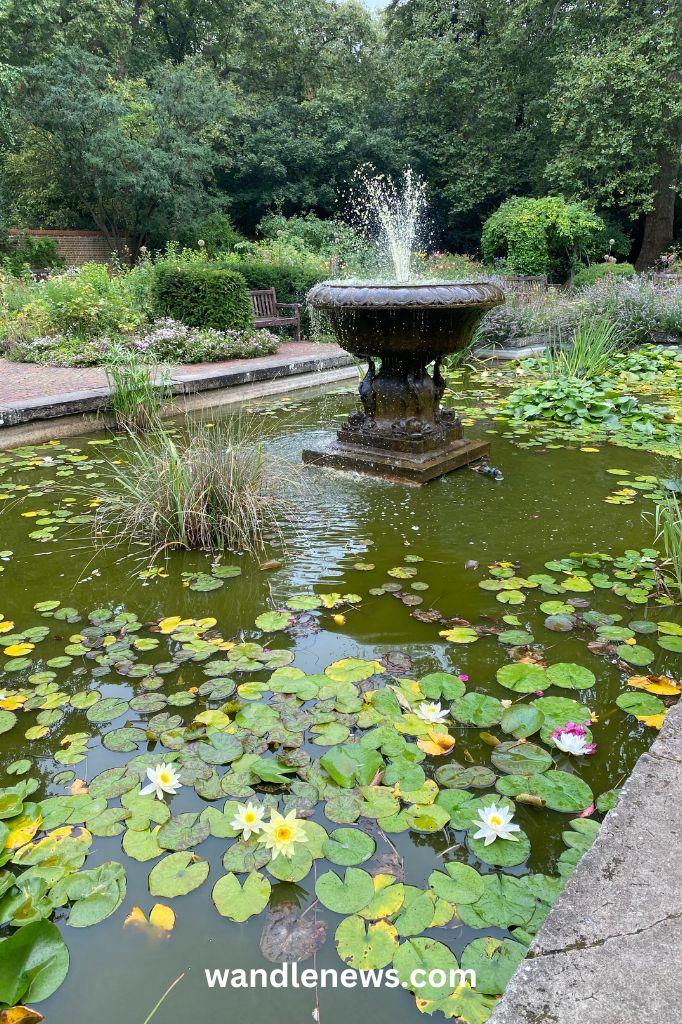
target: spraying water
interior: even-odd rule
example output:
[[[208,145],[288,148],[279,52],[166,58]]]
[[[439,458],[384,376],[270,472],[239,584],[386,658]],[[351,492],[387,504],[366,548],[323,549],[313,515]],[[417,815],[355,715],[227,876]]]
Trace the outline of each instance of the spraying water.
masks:
[[[398,282],[405,282],[413,277],[413,260],[419,240],[423,240],[427,206],[425,182],[408,167],[398,182],[381,175],[373,175],[365,168],[358,171],[355,176],[354,201],[356,215],[365,231],[374,234],[381,257],[392,277]]]

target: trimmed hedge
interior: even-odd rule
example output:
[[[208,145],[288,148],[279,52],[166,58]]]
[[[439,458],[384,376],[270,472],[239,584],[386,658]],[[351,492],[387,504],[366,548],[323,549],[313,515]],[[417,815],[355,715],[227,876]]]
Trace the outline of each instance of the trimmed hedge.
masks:
[[[633,277],[635,273],[635,269],[632,264],[626,262],[622,263],[601,263],[579,268],[576,272],[573,281],[573,287],[578,288],[594,285],[597,281],[606,277],[623,278],[629,278]]]
[[[254,316],[246,282],[243,276],[234,270],[200,266],[177,266],[161,264],[155,267],[152,291],[155,314],[161,317],[169,317],[190,327],[209,328],[222,331],[247,329],[253,326]]]
[[[328,272],[321,268],[317,270],[303,265],[241,259],[232,256],[228,261],[220,261],[221,265],[228,266],[239,273],[245,280],[248,288],[252,290],[274,288],[279,302],[295,302],[304,303],[307,292],[317,283],[328,278]],[[301,311],[301,321],[303,333],[306,337],[310,330],[310,321],[305,305]]]

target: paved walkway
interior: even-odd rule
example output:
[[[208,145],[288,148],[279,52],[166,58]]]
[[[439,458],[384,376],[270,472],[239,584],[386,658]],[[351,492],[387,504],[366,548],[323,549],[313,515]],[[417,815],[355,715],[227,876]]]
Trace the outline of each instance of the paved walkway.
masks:
[[[99,368],[66,368],[9,362],[0,358],[0,427],[95,411],[103,404],[109,392],[105,372]],[[172,372],[173,392],[182,395],[305,374],[313,374],[351,365],[352,359],[336,345],[307,342],[285,342],[276,354],[254,358],[177,366]]]
[[[518,967],[488,1024],[681,1024],[682,1008],[682,705],[670,710],[661,733],[647,754],[642,755],[623,789],[617,806],[608,814],[591,850],[584,856],[530,948],[527,959]]]

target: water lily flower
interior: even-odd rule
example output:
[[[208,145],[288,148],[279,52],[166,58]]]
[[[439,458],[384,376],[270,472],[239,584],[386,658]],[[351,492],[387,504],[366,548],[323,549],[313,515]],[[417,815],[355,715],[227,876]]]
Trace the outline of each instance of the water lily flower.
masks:
[[[431,723],[444,724],[447,719],[448,714],[447,710],[441,708],[440,702],[430,703],[423,702],[419,707],[416,713],[418,718],[426,722]]]
[[[295,850],[294,846],[296,842],[304,843],[308,841],[302,821],[296,818],[295,809],[285,816],[273,809],[269,822],[262,824],[259,840],[266,848],[272,850],[275,856],[280,855],[290,859],[294,854]]]
[[[263,824],[264,808],[250,802],[245,805],[238,804],[237,812],[230,823],[232,828],[242,832],[242,838],[247,841],[252,834],[257,834],[261,831]]]
[[[458,676],[459,680],[466,683],[469,679],[469,676],[466,674],[459,674]]]
[[[555,729],[549,737],[562,752],[576,756],[592,754],[596,749],[596,744],[587,742],[585,727],[569,722],[562,726]]]
[[[484,845],[488,846],[497,839],[503,839],[517,842],[518,838],[511,833],[521,831],[519,826],[512,822],[512,814],[510,810],[502,805],[491,804],[486,807],[478,810],[478,815],[481,824],[479,830],[474,834],[473,839],[484,839]]]
[[[146,771],[150,784],[139,791],[141,796],[148,795],[154,792],[158,800],[164,800],[164,794],[174,795],[182,785],[180,781],[177,773],[173,767],[165,763],[162,763],[154,767],[148,767]]]

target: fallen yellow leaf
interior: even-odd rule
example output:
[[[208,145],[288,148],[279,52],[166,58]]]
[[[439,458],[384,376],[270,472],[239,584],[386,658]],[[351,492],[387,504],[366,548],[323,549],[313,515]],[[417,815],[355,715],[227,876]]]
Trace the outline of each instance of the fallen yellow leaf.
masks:
[[[150,913],[149,921],[152,926],[163,931],[168,932],[172,931],[175,923],[175,913],[171,908],[161,904],[155,904]]]
[[[656,715],[646,716],[636,716],[637,720],[650,727],[660,730],[667,713],[667,711]]]
[[[428,739],[421,738],[417,740],[418,747],[425,753],[436,756],[441,756],[450,752],[453,748],[455,744],[455,738],[446,733],[439,733],[432,731],[428,734]]]
[[[0,1024],[38,1024],[45,1019],[39,1012],[25,1006],[18,1005],[11,1008],[0,1011]]]
[[[21,657],[29,653],[34,649],[35,645],[25,642],[7,646],[9,647],[4,648],[4,654],[10,657]]]
[[[627,681],[628,685],[654,694],[666,696],[674,696],[682,693],[682,687],[673,680],[665,676],[659,676],[651,675],[649,676],[640,676],[630,677]]]

